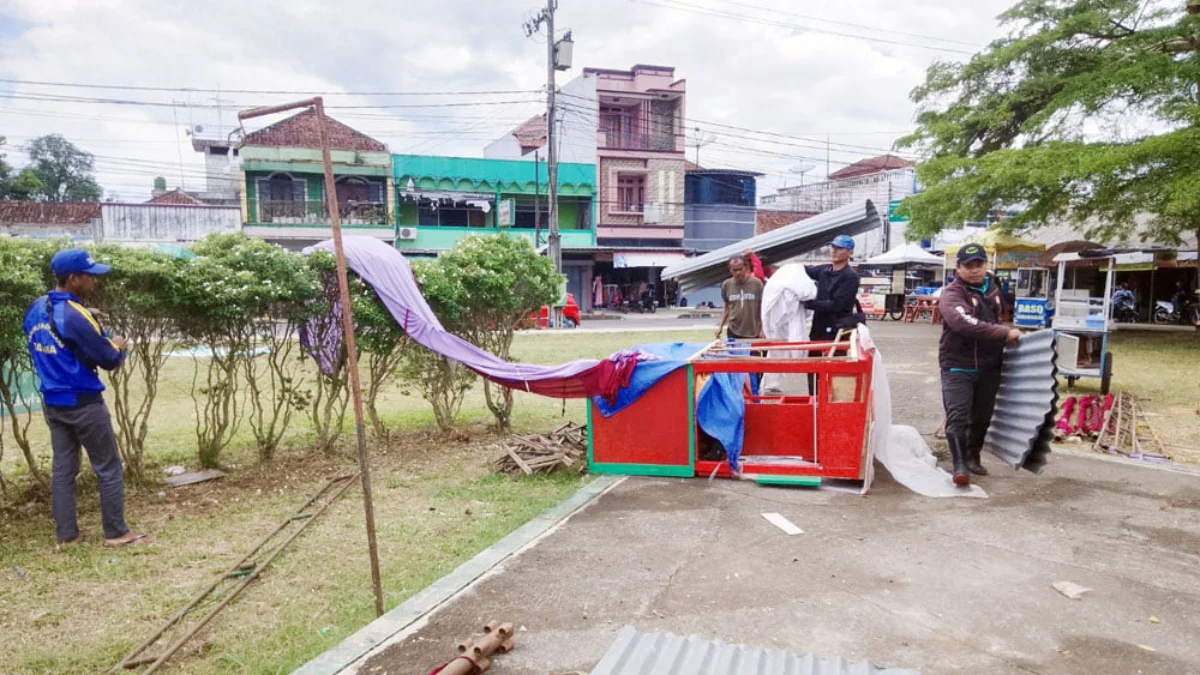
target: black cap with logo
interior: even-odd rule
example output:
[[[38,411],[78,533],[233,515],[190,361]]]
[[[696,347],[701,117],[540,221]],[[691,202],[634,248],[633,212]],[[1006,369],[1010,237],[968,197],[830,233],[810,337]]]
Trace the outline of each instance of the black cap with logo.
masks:
[[[964,265],[974,261],[982,261],[987,262],[988,258],[985,250],[981,245],[972,243],[960,248],[957,254],[957,264]]]

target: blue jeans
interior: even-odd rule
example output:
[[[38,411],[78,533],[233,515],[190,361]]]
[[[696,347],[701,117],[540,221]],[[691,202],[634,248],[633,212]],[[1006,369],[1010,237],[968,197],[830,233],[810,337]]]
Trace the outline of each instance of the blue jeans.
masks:
[[[102,400],[73,408],[44,406],[44,415],[50,429],[53,452],[52,475],[52,507],[58,540],[62,542],[73,540],[79,536],[77,517],[77,477],[81,466],[80,449],[84,447],[97,478],[104,535],[108,539],[120,537],[129,531],[124,515],[124,494],[123,469],[109,411]]]

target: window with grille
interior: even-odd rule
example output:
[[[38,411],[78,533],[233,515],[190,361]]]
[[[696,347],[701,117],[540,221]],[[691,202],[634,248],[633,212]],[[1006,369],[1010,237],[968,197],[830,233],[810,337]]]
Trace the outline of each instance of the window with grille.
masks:
[[[637,213],[643,212],[645,204],[646,180],[645,175],[637,174],[618,174],[618,199],[617,210],[622,212]]]

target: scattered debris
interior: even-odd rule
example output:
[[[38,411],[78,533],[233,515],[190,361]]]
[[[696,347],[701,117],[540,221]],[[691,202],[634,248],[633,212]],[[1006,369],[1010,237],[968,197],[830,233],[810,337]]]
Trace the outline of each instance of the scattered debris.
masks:
[[[1137,646],[1145,651],[1150,652],[1156,652],[1157,650],[1153,647],[1145,645],[1139,644]]]
[[[1092,445],[1093,449],[1147,461],[1167,462],[1171,460],[1171,456],[1156,430],[1152,427],[1142,407],[1143,400],[1132,394],[1125,392],[1118,392],[1112,405],[1105,413],[1103,423],[1099,426]]]
[[[457,649],[460,655],[432,671],[440,675],[474,675],[485,672],[490,668],[492,655],[496,653],[504,654],[510,652],[514,647],[512,623],[500,623],[492,621],[485,625],[483,637],[477,641],[473,638],[468,638],[457,645]]]
[[[1080,600],[1084,594],[1091,592],[1091,589],[1079,585],[1068,581],[1061,581],[1053,583],[1052,587],[1061,594],[1066,597],[1073,600]]]
[[[495,470],[506,473],[515,473],[519,472],[530,475],[536,472],[549,472],[561,467],[583,473],[586,469],[587,427],[568,422],[549,434],[543,435],[518,435],[508,438],[499,447],[505,451],[495,461]]]
[[[27,577],[26,572],[21,568],[17,566],[12,566],[11,568],[17,576],[21,581],[25,581]]]
[[[217,469],[210,469],[196,472],[180,474],[168,478],[165,482],[172,487],[180,487],[218,479],[226,475],[225,473]]]
[[[786,534],[790,536],[792,535],[803,534],[803,530],[790,521],[790,520],[778,513],[761,513],[763,518],[780,529]]]
[[[1160,620],[1155,616],[1150,616],[1148,621],[1152,624],[1159,624]]]
[[[165,474],[170,477],[179,476],[187,472],[186,467],[179,465],[172,465],[165,468],[164,471]]]

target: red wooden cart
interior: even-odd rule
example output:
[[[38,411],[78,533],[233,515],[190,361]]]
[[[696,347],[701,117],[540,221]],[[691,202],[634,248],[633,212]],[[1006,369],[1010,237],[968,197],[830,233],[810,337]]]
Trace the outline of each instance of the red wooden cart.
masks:
[[[768,477],[806,477],[810,483],[826,479],[860,480],[869,485],[871,465],[870,430],[873,419],[871,401],[873,350],[862,348],[855,333],[849,333],[849,342],[716,341],[690,358],[687,365],[662,379],[634,403],[607,419],[589,402],[589,469],[595,473],[623,475],[733,477],[775,482]],[[742,394],[745,401],[744,440],[736,474],[727,460],[703,459],[699,450],[704,436],[696,421],[696,400],[705,381],[715,373],[731,373],[812,375],[816,380],[816,395],[792,393],[752,394],[748,383]]]

